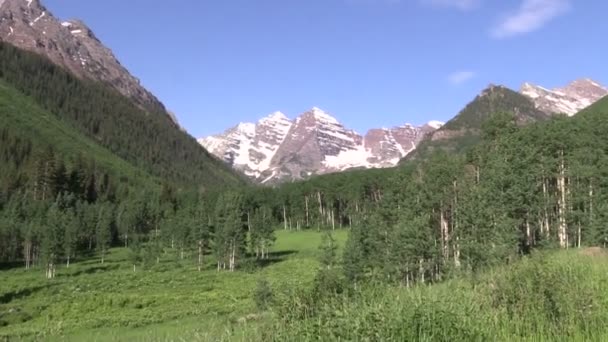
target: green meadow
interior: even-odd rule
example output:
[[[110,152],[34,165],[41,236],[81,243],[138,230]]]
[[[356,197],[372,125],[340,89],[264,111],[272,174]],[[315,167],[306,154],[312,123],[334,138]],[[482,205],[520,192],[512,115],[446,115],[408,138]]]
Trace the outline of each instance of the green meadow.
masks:
[[[259,314],[252,297],[259,279],[267,279],[279,299],[282,291],[286,296],[292,291],[310,286],[318,267],[317,255],[322,234],[315,231],[292,232],[276,231],[277,240],[269,261],[262,265],[248,264],[235,272],[216,272],[214,261],[209,257],[206,270],[198,273],[195,259],[179,260],[176,252],[167,249],[159,263],[133,271],[126,248],[113,248],[103,265],[96,256],[59,268],[55,279],[47,280],[43,269],[26,270],[19,266],[9,270],[0,271],[0,338],[88,340],[175,340],[175,336],[181,336],[185,339],[215,340],[219,338],[238,338],[245,328],[249,334],[252,325],[259,325],[261,319],[267,319],[269,314]],[[335,231],[336,240],[342,245],[346,239],[347,231]]]

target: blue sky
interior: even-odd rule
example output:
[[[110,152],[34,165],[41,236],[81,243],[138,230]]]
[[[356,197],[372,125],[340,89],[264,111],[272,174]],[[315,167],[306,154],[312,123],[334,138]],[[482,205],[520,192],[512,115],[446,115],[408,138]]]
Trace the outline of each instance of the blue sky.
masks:
[[[178,116],[181,124],[195,137],[218,133],[241,121],[254,121],[278,109],[292,118],[314,106],[330,112],[346,126],[362,133],[373,127],[388,127],[405,123],[421,124],[430,120],[448,120],[490,83],[501,84],[517,89],[525,80],[548,87],[560,86],[579,77],[589,77],[608,85],[608,49],[602,41],[608,36],[608,2],[597,0],[191,0],[174,1],[126,0],[42,0],[58,18],[82,18],[131,72]]]

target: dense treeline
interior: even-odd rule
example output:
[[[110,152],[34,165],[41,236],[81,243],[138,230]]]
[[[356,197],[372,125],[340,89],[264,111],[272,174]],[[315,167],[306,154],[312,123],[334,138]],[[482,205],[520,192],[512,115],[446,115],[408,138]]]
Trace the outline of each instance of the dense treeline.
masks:
[[[55,277],[58,263],[69,267],[69,263],[86,256],[97,255],[103,265],[108,248],[121,245],[130,249],[130,261],[135,272],[140,265],[149,266],[159,262],[161,254],[172,253],[179,259],[191,258],[201,271],[207,264],[206,257],[211,253],[217,262],[217,269],[233,271],[248,257],[259,260],[267,259],[274,240],[272,212],[257,192],[228,190],[222,193],[178,192],[170,185],[141,189],[115,184],[112,178],[95,167],[94,161],[81,159],[68,165],[49,148],[43,153],[34,157],[34,167],[24,185],[0,197],[0,262],[15,265],[22,263],[25,268],[37,267],[45,269],[48,278]]]
[[[153,263],[160,253],[173,252],[180,258],[192,258],[202,269],[210,253],[219,270],[236,270],[248,257],[265,258],[273,241],[273,228],[292,230],[307,229],[328,230],[346,228],[351,231],[343,257],[343,269],[347,278],[356,284],[373,278],[410,285],[414,283],[439,281],[455,271],[474,271],[491,264],[507,262],[538,247],[551,246],[566,248],[587,245],[605,245],[608,241],[608,231],[603,224],[607,211],[608,142],[602,134],[608,129],[605,106],[600,104],[574,118],[559,118],[521,128],[512,114],[495,114],[483,124],[480,144],[465,154],[452,156],[438,150],[427,159],[409,163],[398,169],[346,172],[283,185],[277,188],[245,188],[217,193],[178,193],[167,185],[162,192],[146,191],[116,197],[100,179],[93,186],[69,184],[74,172],[56,162],[53,170],[44,169],[49,164],[43,160],[35,164],[41,168],[33,185],[35,190],[21,196],[12,196],[3,206],[3,260],[52,264],[96,250],[102,255],[110,245],[123,245],[132,249],[132,266]],[[87,189],[92,188],[101,195],[89,196]],[[66,184],[54,184],[58,179],[67,180]],[[55,176],[38,180],[48,174]]]
[[[418,282],[438,281],[456,270],[473,271],[488,265],[509,261],[536,248],[547,246],[566,248],[593,245],[605,246],[608,242],[608,231],[603,223],[608,215],[608,186],[606,175],[608,171],[608,140],[604,137],[608,127],[608,107],[604,100],[574,118],[556,117],[552,120],[520,127],[517,116],[498,113],[485,121],[481,130],[481,142],[465,154],[451,155],[437,150],[426,159],[408,163],[399,169],[349,173],[317,178],[307,182],[288,184],[276,190],[273,204],[276,220],[283,221],[284,229],[352,227],[344,258],[344,270],[348,278],[355,283],[368,278],[379,278],[408,285]]]
[[[107,86],[87,80],[80,80],[44,58],[33,53],[23,51],[4,43],[0,43],[0,78],[33,99],[36,103],[85,134],[98,143],[127,161],[163,179],[178,184],[206,188],[243,183],[241,179],[226,166],[199,146],[195,140],[177,127],[165,113],[149,113],[142,110],[129,100]]]

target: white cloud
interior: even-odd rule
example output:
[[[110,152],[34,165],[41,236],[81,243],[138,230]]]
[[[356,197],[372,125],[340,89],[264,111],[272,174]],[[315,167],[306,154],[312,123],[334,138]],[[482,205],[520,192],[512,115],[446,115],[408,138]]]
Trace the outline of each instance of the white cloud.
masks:
[[[454,85],[459,85],[464,83],[470,80],[475,77],[476,73],[475,72],[466,70],[467,71],[458,71],[453,73],[449,75],[447,79],[450,84]]]
[[[500,39],[528,33],[540,29],[550,21],[555,18],[566,13],[570,8],[570,0],[523,0],[518,10],[510,15],[506,16],[496,27],[491,30],[491,36]]]
[[[435,7],[448,8],[455,8],[461,10],[470,10],[476,8],[479,4],[481,0],[420,0],[423,4]]]

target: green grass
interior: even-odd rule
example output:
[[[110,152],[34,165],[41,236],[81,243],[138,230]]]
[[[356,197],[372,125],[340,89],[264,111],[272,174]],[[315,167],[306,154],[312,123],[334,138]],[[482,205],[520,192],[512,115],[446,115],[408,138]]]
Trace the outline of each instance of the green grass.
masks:
[[[335,298],[318,306],[315,313],[307,319],[278,320],[265,336],[265,340],[287,341],[298,340],[346,341],[354,340],[371,341],[381,340],[398,341],[608,341],[608,256],[603,252],[589,256],[576,251],[545,252],[528,257],[509,266],[502,266],[478,276],[465,276],[436,285],[404,288],[376,285],[354,295]]]
[[[349,340],[364,341],[392,340],[403,341],[608,341],[608,254],[599,248],[583,254],[580,250],[542,252],[513,263],[475,275],[466,275],[435,285],[422,285],[411,288],[382,285],[368,286],[354,293],[327,298],[317,304],[313,314],[304,319],[290,319],[290,311],[299,306],[297,293],[310,288],[318,268],[318,246],[323,234],[313,231],[291,232],[277,230],[277,241],[273,250],[275,260],[262,268],[245,267],[237,272],[216,272],[211,257],[206,270],[197,273],[194,260],[177,260],[173,252],[168,251],[159,264],[145,270],[141,268],[134,273],[127,259],[127,249],[113,248],[104,266],[95,258],[81,260],[68,268],[60,267],[57,279],[47,281],[41,269],[26,270],[22,268],[0,271],[0,338],[8,339],[74,341],[297,341],[308,340],[341,341]],[[253,296],[257,282],[261,277],[269,281],[278,304],[262,314],[255,307]],[[336,239],[343,247],[348,231],[335,231]]]
[[[253,292],[260,277],[266,278],[281,298],[280,289],[301,289],[310,285],[318,268],[317,253],[322,234],[311,231],[297,232],[277,231],[277,244],[272,251],[276,253],[276,260],[261,269],[243,270],[232,273],[215,271],[210,256],[207,270],[198,273],[193,259],[177,260],[174,253],[168,251],[159,264],[147,270],[140,268],[135,273],[127,260],[127,249],[117,248],[112,250],[105,264],[101,265],[97,258],[88,259],[59,269],[57,279],[47,281],[41,269],[25,270],[20,268],[0,272],[0,337],[19,337],[32,340],[47,339],[100,341],[113,340],[168,340],[177,335],[186,340],[204,340],[255,335],[261,320],[267,319],[267,315],[258,315],[253,300]],[[336,231],[335,235],[339,243],[343,245],[347,231]]]

